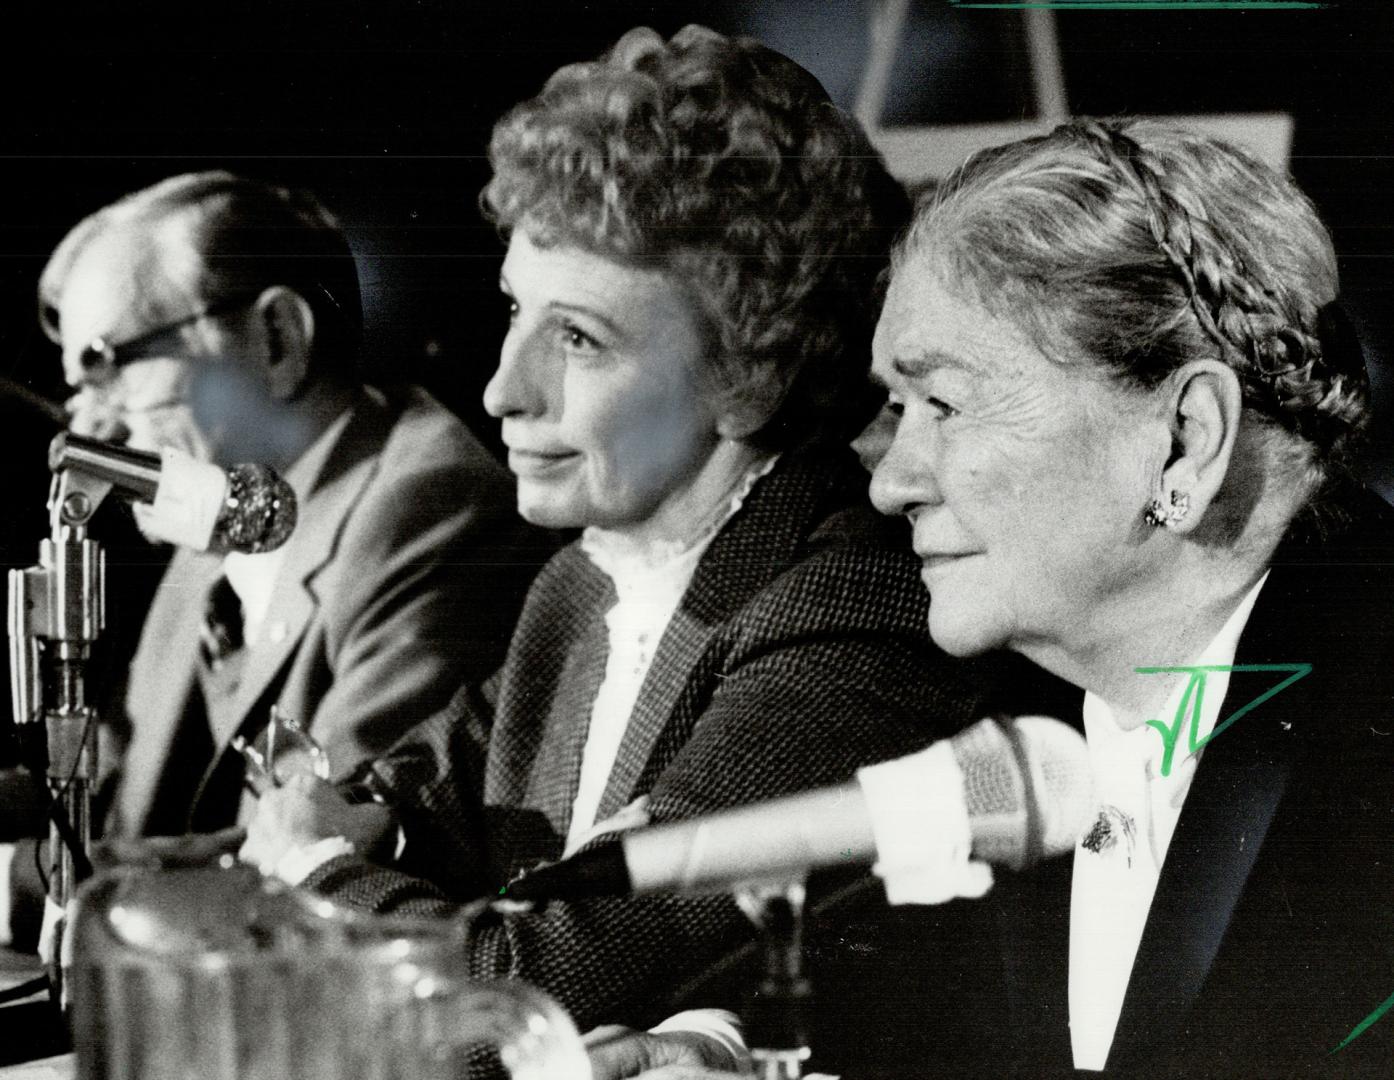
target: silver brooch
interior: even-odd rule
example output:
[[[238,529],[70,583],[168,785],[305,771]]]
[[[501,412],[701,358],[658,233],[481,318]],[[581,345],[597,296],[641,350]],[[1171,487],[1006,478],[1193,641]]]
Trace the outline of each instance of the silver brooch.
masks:
[[[1134,818],[1113,805],[1107,804],[1100,807],[1096,820],[1081,841],[1081,846],[1090,852],[1101,855],[1119,846],[1121,836],[1128,867],[1131,867],[1136,844],[1137,827]]]

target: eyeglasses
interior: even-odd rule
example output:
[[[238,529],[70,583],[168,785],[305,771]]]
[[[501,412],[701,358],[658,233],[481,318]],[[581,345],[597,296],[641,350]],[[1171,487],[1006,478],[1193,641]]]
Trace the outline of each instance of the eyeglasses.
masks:
[[[162,325],[119,343],[114,343],[103,337],[94,338],[79,354],[79,362],[83,370],[92,370],[100,366],[118,367],[149,355],[149,345],[199,321],[246,306],[252,302],[256,294],[239,294],[214,303],[202,305],[190,314],[177,320]]]
[[[82,370],[91,370],[101,365],[115,367],[147,357],[150,353],[149,345],[201,320],[230,312],[253,302],[265,290],[255,289],[236,293],[222,300],[200,306],[188,315],[140,334],[125,341],[114,343],[103,337],[94,338],[78,355]],[[39,322],[44,334],[55,344],[62,344],[57,308],[48,304],[40,304]],[[338,316],[347,322],[348,318],[333,293],[321,283],[313,282],[306,285],[290,286],[306,297],[316,293],[323,297]]]

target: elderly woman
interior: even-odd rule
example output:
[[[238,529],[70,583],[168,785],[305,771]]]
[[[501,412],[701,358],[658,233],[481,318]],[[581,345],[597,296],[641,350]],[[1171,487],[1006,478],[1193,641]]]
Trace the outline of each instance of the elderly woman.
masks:
[[[1292,183],[1233,147],[1157,124],[1080,122],[973,158],[922,206],[898,254],[874,349],[874,374],[888,389],[895,436],[873,476],[872,499],[883,512],[907,516],[929,591],[931,636],[953,655],[1010,647],[1081,687],[1098,812],[1070,860],[999,882],[974,912],[980,921],[923,956],[954,995],[906,1005],[930,1038],[902,1051],[906,1075],[1053,1075],[1073,1068],[1139,1076],[1388,1075],[1394,1017],[1377,1018],[1394,1002],[1394,535],[1389,508],[1349,480],[1350,455],[1367,416],[1367,373],[1340,309],[1333,245],[1311,205]],[[995,983],[999,1000],[975,999],[975,1016],[956,1009],[971,982]],[[630,1062],[678,1054],[656,1039],[626,1047]],[[837,986],[840,1000],[865,1001],[851,986]]]
[[[958,656],[1006,645],[1082,688],[1098,810],[1058,895],[1036,880],[1008,923],[1004,947],[1041,973],[1001,1018],[1024,1062],[1153,1075],[1271,1075],[1390,1067],[1389,1025],[1325,1059],[1394,989],[1394,783],[1389,732],[1394,703],[1390,509],[1349,481],[1350,455],[1368,415],[1368,377],[1342,311],[1330,236],[1296,185],[1231,146],[1157,125],[1084,122],[971,159],[921,210],[900,252],[875,344],[874,372],[888,388],[898,430],[871,484],[878,509],[908,517],[932,602],[929,627],[936,643]],[[1042,916],[1060,920],[1061,938],[1042,931]]]
[[[328,785],[293,784],[264,798],[244,855],[305,884],[381,912],[452,912],[451,899],[498,895],[518,872],[571,852],[626,822],[677,818],[847,778],[859,765],[909,751],[980,712],[979,681],[930,647],[916,561],[866,501],[866,478],[845,442],[864,421],[875,282],[909,206],[874,154],[807,71],[760,45],[689,26],[667,43],[647,29],[627,34],[602,61],[566,67],[496,126],[484,206],[509,241],[500,281],[511,323],[484,403],[501,422],[522,515],[536,524],[585,530],[538,577],[500,673],[481,688],[471,688],[374,768],[372,783],[406,840],[394,869],[365,861],[387,811],[371,803],[350,806]],[[733,901],[719,897],[552,903],[538,913],[479,916],[470,944],[478,975],[520,975],[554,993],[583,1027],[602,1020],[646,1024],[663,1015],[672,992],[748,933]]]

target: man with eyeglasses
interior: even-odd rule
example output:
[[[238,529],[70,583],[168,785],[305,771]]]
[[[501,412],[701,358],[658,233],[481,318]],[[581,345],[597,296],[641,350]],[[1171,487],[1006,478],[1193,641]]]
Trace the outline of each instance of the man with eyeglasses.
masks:
[[[297,494],[298,524],[288,544],[271,554],[219,556],[176,550],[150,608],[128,679],[125,718],[103,718],[108,835],[167,835],[232,827],[251,806],[243,758],[232,745],[265,750],[265,729],[273,705],[324,748],[331,775],[342,775],[445,704],[458,685],[482,678],[498,667],[530,577],[549,553],[550,540],[516,519],[511,477],[452,414],[416,387],[385,392],[363,385],[356,364],[362,309],[353,255],[340,227],[312,196],[223,172],[180,175],[128,196],[80,222],[57,247],[39,281],[41,323],[62,351],[72,431],[146,450],[175,447],[222,467],[253,461],[277,470]],[[32,872],[32,858],[0,850],[12,880]],[[0,902],[0,941],[11,922]]]

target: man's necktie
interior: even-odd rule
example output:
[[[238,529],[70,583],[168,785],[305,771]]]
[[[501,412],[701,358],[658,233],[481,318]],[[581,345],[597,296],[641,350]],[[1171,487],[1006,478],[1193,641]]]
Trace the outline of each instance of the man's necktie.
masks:
[[[241,602],[225,575],[217,580],[208,594],[203,622],[200,629],[201,651],[204,661],[212,671],[217,671],[231,654],[243,647],[243,615]]]

